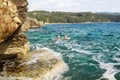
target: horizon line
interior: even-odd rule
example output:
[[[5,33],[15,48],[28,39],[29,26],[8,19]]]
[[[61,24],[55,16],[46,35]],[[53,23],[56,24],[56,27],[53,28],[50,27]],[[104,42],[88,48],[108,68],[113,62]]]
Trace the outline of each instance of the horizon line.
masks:
[[[99,11],[93,12],[95,11],[91,12],[93,11],[56,11],[52,10],[54,11],[48,10],[28,10],[28,12],[33,11],[41,11],[54,12],[76,12],[74,13],[81,12],[85,12],[98,13],[120,13],[120,12],[116,12],[118,11],[114,12],[106,11],[107,12],[103,11]]]

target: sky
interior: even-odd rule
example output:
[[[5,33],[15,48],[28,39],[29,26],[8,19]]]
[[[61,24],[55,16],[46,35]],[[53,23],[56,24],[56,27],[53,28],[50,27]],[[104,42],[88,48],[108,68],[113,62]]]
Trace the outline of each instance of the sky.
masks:
[[[28,9],[29,7],[29,11],[38,10],[54,11],[58,11],[71,12],[120,12],[120,0],[28,0],[29,4]]]

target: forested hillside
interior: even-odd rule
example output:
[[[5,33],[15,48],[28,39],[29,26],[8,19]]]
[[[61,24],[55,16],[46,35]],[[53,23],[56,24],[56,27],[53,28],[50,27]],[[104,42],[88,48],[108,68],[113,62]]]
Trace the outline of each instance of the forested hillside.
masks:
[[[109,22],[107,21],[115,22],[119,22],[120,20],[120,15],[108,14],[97,13],[85,12],[75,12],[77,13],[73,12],[55,12],[41,11],[30,11],[28,14],[29,17],[35,18],[40,21],[43,21],[47,23],[74,23],[89,22]]]

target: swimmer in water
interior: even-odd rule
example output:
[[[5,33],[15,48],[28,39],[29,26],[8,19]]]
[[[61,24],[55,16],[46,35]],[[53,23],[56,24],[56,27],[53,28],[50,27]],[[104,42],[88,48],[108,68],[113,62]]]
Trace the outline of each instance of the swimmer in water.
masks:
[[[64,35],[64,40],[66,40],[71,39],[66,35]]]
[[[60,40],[61,39],[60,35],[57,35],[57,40]]]

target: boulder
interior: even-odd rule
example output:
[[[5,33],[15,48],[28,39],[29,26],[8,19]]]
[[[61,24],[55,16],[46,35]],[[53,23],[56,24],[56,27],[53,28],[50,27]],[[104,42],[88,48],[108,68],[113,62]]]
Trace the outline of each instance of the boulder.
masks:
[[[36,28],[44,26],[44,25],[43,21],[37,21],[37,19],[29,18],[27,18],[23,25],[22,24],[21,31],[24,32],[31,28]]]
[[[14,59],[10,60],[4,62],[5,61],[1,61],[1,66],[3,62],[5,65],[6,66],[2,67],[6,69],[3,71],[1,69],[1,75],[0,79],[4,80],[2,79],[8,80],[6,79],[13,80],[18,80],[16,79],[21,80],[63,80],[63,75],[61,74],[63,74],[69,69],[67,65],[64,62],[60,56],[61,55],[58,55],[52,51],[48,49],[44,48],[41,49],[32,51],[31,52],[27,54],[27,56],[23,59],[22,60],[17,58],[18,59]]]

